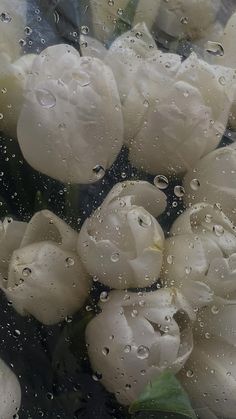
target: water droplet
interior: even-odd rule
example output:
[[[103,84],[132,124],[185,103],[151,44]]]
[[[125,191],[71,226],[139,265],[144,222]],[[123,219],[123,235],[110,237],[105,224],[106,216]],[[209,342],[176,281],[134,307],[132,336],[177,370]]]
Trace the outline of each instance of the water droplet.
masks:
[[[208,41],[206,51],[210,54],[216,56],[223,56],[224,54],[224,50],[223,45],[217,42]]]
[[[0,114],[0,119],[1,121],[4,117],[4,116],[1,112]]]
[[[135,36],[137,36],[135,37],[139,39],[142,38],[143,35],[142,32],[138,31],[139,32],[136,32]]]
[[[88,26],[84,26],[86,25],[82,26],[81,27],[81,32],[83,35],[87,35],[89,33],[89,29]]]
[[[185,192],[184,188],[181,186],[175,186],[174,191],[175,196],[176,196],[180,198],[184,196]]]
[[[115,263],[119,261],[120,257],[119,253],[115,252],[117,253],[113,253],[111,256],[111,261]]]
[[[105,356],[107,356],[109,353],[109,348],[108,347],[104,347],[102,350],[102,354]]]
[[[26,267],[22,270],[22,274],[24,277],[28,277],[31,273],[32,272],[30,268]]]
[[[149,101],[145,99],[143,103],[144,107],[148,108],[149,106]]]
[[[187,275],[191,275],[190,274],[192,270],[193,269],[189,266],[187,266],[186,268],[185,266],[185,271]]]
[[[226,84],[226,80],[224,76],[220,76],[222,77],[219,77],[219,83],[223,86],[227,85]]]
[[[192,370],[188,370],[186,374],[188,378],[194,377],[193,376],[194,374]]]
[[[21,335],[21,334],[20,330],[16,329],[15,329],[13,333],[13,336],[17,338]]]
[[[118,8],[117,13],[120,17],[121,16],[123,15],[123,9],[122,8]]]
[[[213,227],[213,231],[217,237],[221,237],[224,233],[224,228],[220,225],[214,225]]]
[[[104,170],[103,166],[99,165],[96,165],[93,169],[94,174],[95,172],[96,177],[98,180],[103,178],[105,174],[105,168]]]
[[[162,175],[159,175],[155,177],[154,181],[154,185],[158,188],[163,190],[167,188],[169,186],[169,182],[166,176]]]
[[[100,381],[102,378],[102,374],[98,372],[95,372],[92,376],[93,380],[96,381]]]
[[[100,297],[100,301],[102,302],[106,302],[110,299],[109,298],[108,292],[104,291],[102,293],[101,291]]]
[[[205,219],[206,223],[208,223],[208,224],[212,222],[213,216],[210,214],[206,214]]]
[[[25,34],[28,36],[32,34],[32,28],[28,26],[27,25],[24,29]]]
[[[217,314],[219,313],[219,307],[218,307],[215,305],[214,304],[211,308],[211,312],[216,315]]]
[[[147,359],[149,356],[149,348],[148,348],[145,346],[142,345],[138,347],[137,352],[137,357],[141,359]]]
[[[124,348],[124,352],[126,353],[130,353],[131,351],[131,346],[130,345],[126,345]]]
[[[114,0],[108,0],[108,5],[110,6],[114,6]]]
[[[1,12],[0,19],[1,21],[5,23],[7,23],[11,22],[12,18],[11,17],[7,12],[3,12],[2,14]]]
[[[75,260],[73,258],[69,257],[67,258],[66,259],[66,267],[70,267],[74,265],[75,264]]]
[[[47,399],[49,400],[53,400],[54,397],[52,393],[48,392],[47,395]]]
[[[66,315],[65,320],[67,323],[72,323],[73,319],[72,316],[67,316]]]
[[[192,190],[197,191],[199,189],[200,185],[200,183],[198,179],[192,179],[190,183],[190,186]]]
[[[187,18],[189,17],[183,16],[180,18],[180,22],[183,24],[188,24],[189,19]]]
[[[167,263],[170,265],[172,265],[174,261],[174,256],[172,255],[168,255],[167,258]]]
[[[20,39],[19,41],[19,45],[22,47],[24,47],[26,45],[26,41],[24,39]]]
[[[149,215],[141,214],[143,215],[138,217],[138,222],[140,226],[146,228],[144,227],[148,227],[150,226],[152,221],[150,216]]]
[[[55,107],[56,103],[56,99],[54,95],[49,91],[45,89],[40,89],[36,90],[36,97],[40,105],[45,108],[49,109]]]

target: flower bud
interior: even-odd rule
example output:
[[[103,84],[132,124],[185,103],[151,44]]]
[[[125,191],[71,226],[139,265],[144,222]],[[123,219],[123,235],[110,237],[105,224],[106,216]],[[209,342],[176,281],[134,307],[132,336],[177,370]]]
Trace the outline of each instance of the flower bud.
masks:
[[[179,216],[173,225],[171,231],[171,237],[166,240],[164,263],[162,274],[164,281],[175,286],[182,287],[186,283],[194,281],[205,283],[216,295],[225,296],[234,289],[236,292],[236,278],[228,278],[225,271],[225,278],[220,275],[221,269],[225,270],[228,264],[232,264],[235,257],[236,249],[236,233],[234,227],[228,218],[219,210],[208,204],[196,204]]]
[[[5,236],[5,240],[1,240],[0,250],[3,244],[7,246],[7,252],[8,256],[4,266],[9,263],[7,276],[0,286],[19,314],[24,315],[31,315],[44,324],[51,325],[61,321],[81,308],[85,301],[89,290],[89,282],[79,259],[75,252],[77,237],[78,234],[52,213],[48,211],[42,211],[34,215],[34,216],[26,227],[24,223],[15,223],[18,230],[23,229],[20,243],[18,234],[13,237],[13,228]]]
[[[235,177],[236,169],[236,144],[231,144],[231,145],[215,150],[197,162],[194,168],[189,171],[184,178],[185,200],[186,204],[202,202],[207,202],[222,208],[223,211],[235,224],[236,220],[236,181]]]
[[[86,339],[90,361],[93,369],[101,379],[101,382],[109,392],[114,393],[119,403],[126,405],[136,400],[145,389],[146,385],[154,380],[166,369],[176,373],[182,368],[191,353],[193,347],[191,325],[195,318],[194,312],[181,293],[175,289],[163,289],[158,291],[147,293],[129,293],[114,291],[109,294],[109,300],[101,305],[102,312],[89,323],[86,330]]]
[[[119,96],[113,74],[109,68],[98,59],[93,57],[81,57],[73,47],[63,44],[49,47],[45,50],[33,61],[32,74],[28,79],[26,87],[25,100],[20,116],[17,130],[19,143],[24,156],[29,164],[35,169],[62,182],[83,183],[95,182],[103,177],[106,169],[110,167],[116,158],[121,148],[123,139],[123,122]]]
[[[130,151],[129,157],[132,164],[152,174],[180,174],[190,170],[200,158],[215,148],[220,141],[225,129],[234,95],[232,70],[212,66],[198,59],[194,53],[186,60],[181,63],[180,55],[158,52],[152,58],[148,58],[138,67],[126,100],[123,105],[123,110],[125,126],[125,140]]]
[[[161,214],[165,210],[166,200],[165,195],[154,186],[142,181],[136,182],[126,182],[116,185],[108,195],[104,202],[84,224],[79,235],[78,246],[78,252],[89,274],[97,276],[102,283],[116,289],[122,289],[149,286],[158,280],[161,267],[164,242],[164,235],[161,227],[154,217]]]

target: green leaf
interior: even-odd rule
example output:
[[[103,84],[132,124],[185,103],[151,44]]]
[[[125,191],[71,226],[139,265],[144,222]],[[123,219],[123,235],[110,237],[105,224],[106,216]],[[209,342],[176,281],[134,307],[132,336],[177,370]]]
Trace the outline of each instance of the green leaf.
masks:
[[[164,372],[153,382],[148,385],[145,391],[141,395],[137,401],[136,401],[130,406],[129,411],[132,414],[137,412],[146,411],[171,413],[181,415],[187,417],[191,419],[196,419],[197,417],[191,405],[187,394],[184,390],[179,382],[173,374],[169,372]]]
[[[122,14],[117,21],[114,31],[113,38],[114,39],[119,36],[131,29],[134,19],[139,0],[130,0],[127,5]]]

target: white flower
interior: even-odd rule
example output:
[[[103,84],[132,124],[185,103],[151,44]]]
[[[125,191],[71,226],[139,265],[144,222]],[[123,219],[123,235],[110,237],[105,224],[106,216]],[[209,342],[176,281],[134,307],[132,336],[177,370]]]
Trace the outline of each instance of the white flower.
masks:
[[[219,204],[222,208],[224,213],[235,223],[236,221],[236,181],[235,177],[236,169],[236,144],[232,144],[226,147],[220,148],[210,153],[199,161],[196,164],[194,168],[188,172],[184,179],[185,199],[186,204],[201,202],[208,202],[212,204]]]
[[[21,390],[19,382],[16,376],[12,371],[5,363],[4,361],[0,359],[0,386],[1,390],[0,395],[0,415],[1,419],[11,419],[17,417],[17,413],[20,407],[21,401]]]
[[[160,3],[160,0],[147,0],[140,0],[137,2],[133,2],[129,0],[119,0],[119,2],[112,0],[105,1],[101,0],[91,1],[90,5],[92,12],[92,21],[94,36],[99,40],[107,44],[114,38],[117,26],[122,30],[128,25],[132,26],[144,21],[148,28],[151,29],[156,20]]]
[[[21,52],[21,48],[20,41],[25,36],[24,31],[26,23],[27,0],[1,0],[0,5],[0,54],[7,54],[12,61],[20,57]],[[1,59],[0,68],[2,64],[2,57]]]
[[[29,54],[23,56],[14,62],[10,62],[9,56],[4,54],[0,54],[1,63],[0,66],[0,110],[1,114],[0,123],[0,130],[9,135],[10,136],[16,137],[16,132],[17,124],[23,101],[23,94],[27,78],[30,73],[32,65],[35,55]]]
[[[162,276],[167,283],[179,287],[185,286],[186,283],[194,281],[204,283],[218,296],[226,297],[229,293],[236,290],[236,277],[235,272],[230,274],[229,270],[234,271],[234,264],[236,249],[236,232],[234,227],[228,218],[219,209],[215,208],[211,205],[202,203],[194,205],[177,218],[172,227],[171,232],[171,237],[166,240],[165,249],[165,255]],[[208,302],[203,294],[203,298]]]
[[[221,418],[234,419],[236,406],[235,396],[236,386],[236,369],[235,365],[236,353],[236,329],[235,325],[236,307],[236,300],[230,302],[220,299],[216,299],[212,305],[200,312],[194,339],[194,348],[191,356],[181,372],[179,376],[189,395],[193,406],[197,408],[200,416],[206,419],[213,418]],[[213,412],[211,417],[208,412]]]
[[[123,122],[120,101],[114,77],[110,69],[98,59],[93,57],[81,57],[73,47],[64,44],[49,47],[45,50],[33,61],[32,74],[28,79],[25,94],[26,98],[19,118],[17,131],[19,143],[25,158],[30,165],[47,175],[64,182],[81,183],[95,182],[103,176],[106,169],[110,167],[116,158],[121,148],[123,139]]]
[[[191,323],[195,318],[194,312],[181,293],[175,289],[164,289],[153,292],[147,293],[129,293],[114,291],[109,294],[109,300],[101,305],[102,312],[90,322],[86,330],[86,339],[90,361],[93,369],[101,378],[101,382],[109,392],[115,393],[117,400],[122,404],[126,405],[136,400],[149,382],[153,380],[166,369],[176,373],[181,369],[191,353],[193,347],[191,327]]]
[[[161,5],[158,16],[157,23],[158,27],[173,37],[183,37],[185,36],[191,39],[200,38],[209,27],[209,26],[215,22],[217,13],[221,4],[221,0],[161,0]]]
[[[105,62],[111,67],[115,76],[120,94],[121,102],[124,102],[128,94],[139,65],[141,63],[147,58],[153,56],[154,51],[157,51],[156,43],[144,22],[136,24],[134,28],[115,39],[111,45],[105,58]]]
[[[217,64],[226,66],[232,68],[234,72],[236,65],[236,45],[234,41],[236,34],[236,12],[230,18],[227,23],[223,31],[216,38],[212,38],[210,44],[213,44],[213,51],[214,49],[219,52],[210,57],[205,56],[205,58]],[[231,127],[235,130],[236,128],[236,92],[235,94],[234,101],[231,110],[229,121]],[[234,73],[234,81],[236,84],[236,78]]]
[[[22,315],[32,315],[42,323],[49,325],[62,321],[65,317],[72,314],[82,306],[88,296],[89,282],[76,252],[77,233],[53,213],[45,210],[35,214],[28,224],[5,219],[1,226],[0,252],[1,258],[1,287],[8,299],[12,302],[15,309]]]
[[[149,286],[158,280],[161,267],[164,242],[164,233],[155,218],[165,210],[166,198],[163,192],[147,182],[137,181],[118,184],[112,189],[103,203],[84,224],[79,235],[78,246],[78,251],[87,270],[92,275],[97,276],[102,283],[116,289],[123,289],[135,287],[145,287]]]
[[[234,96],[232,85],[232,71],[221,67],[214,67],[198,59],[194,53],[182,63],[179,55],[156,52],[152,58],[147,58],[138,68],[126,100],[123,105],[123,110],[125,125],[125,139],[130,151],[130,160],[134,165],[154,174],[182,173],[190,169],[197,160],[215,148],[218,144],[224,132],[228,119],[230,109]]]

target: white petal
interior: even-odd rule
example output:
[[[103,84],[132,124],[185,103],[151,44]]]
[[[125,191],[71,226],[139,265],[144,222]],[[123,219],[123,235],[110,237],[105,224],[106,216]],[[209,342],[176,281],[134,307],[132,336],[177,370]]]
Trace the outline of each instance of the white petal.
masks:
[[[89,282],[78,258],[74,252],[64,250],[55,244],[45,241],[43,242],[35,243],[15,251],[12,256],[9,268],[9,274],[7,288],[3,289],[9,300],[11,300],[16,310],[23,315],[32,315],[41,322],[48,325],[54,324],[61,321],[67,316],[72,314],[82,307],[88,294],[89,286]]]
[[[195,168],[187,173],[184,179],[184,187],[186,192],[185,197],[186,203],[191,202],[208,202],[214,205],[216,203],[220,204],[225,214],[234,222],[236,221],[236,183],[234,173],[236,170],[236,153],[235,149],[236,145],[232,143],[232,145],[218,149],[210,153],[199,161],[195,166]],[[194,179],[198,179],[198,187],[193,186]]]
[[[80,57],[79,53],[72,47],[63,44],[49,47],[40,54],[34,61],[32,69],[32,74],[28,81],[26,97],[18,123],[17,131],[20,147],[28,163],[37,170],[63,182],[82,183],[95,182],[105,175],[105,170],[110,167],[116,158],[121,148],[123,139],[123,123],[119,95],[112,71],[99,59],[92,57]]]
[[[73,251],[75,252],[78,235],[71,227],[49,210],[42,210],[34,215],[28,224],[23,238],[20,247],[23,247],[32,244],[36,242],[49,241],[55,242],[60,245],[62,249]]]
[[[137,399],[148,383],[153,380],[163,371],[167,368],[175,373],[179,371],[188,358],[192,350],[192,337],[190,328],[191,320],[195,319],[191,308],[183,297],[176,289],[164,289],[159,291],[139,294],[135,293],[127,293],[114,291],[110,293],[108,302],[101,305],[103,311],[89,323],[86,332],[86,338],[91,365],[94,370],[102,374],[101,381],[108,391],[115,393],[117,400],[122,404],[126,405]],[[180,332],[181,323],[184,330]]]
[[[0,398],[0,417],[6,419],[12,419],[17,413],[20,407],[21,401],[21,390],[19,382],[16,376],[8,366],[0,359],[0,385],[1,389]]]
[[[17,124],[23,101],[24,97],[24,89],[26,85],[27,78],[31,70],[33,61],[36,56],[32,54],[26,54],[14,62],[11,62],[9,57],[2,54],[0,54],[1,61],[0,72],[0,92],[1,90],[0,102],[1,112],[3,116],[0,122],[0,129],[9,136],[16,137]]]

